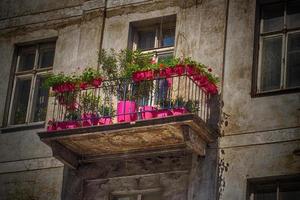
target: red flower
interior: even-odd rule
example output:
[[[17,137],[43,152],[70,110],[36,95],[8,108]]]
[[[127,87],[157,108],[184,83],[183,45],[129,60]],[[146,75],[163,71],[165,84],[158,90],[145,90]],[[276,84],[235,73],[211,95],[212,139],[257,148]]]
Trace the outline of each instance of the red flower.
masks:
[[[164,68],[164,64],[160,63],[162,64],[159,64],[159,68],[161,69]]]
[[[207,71],[212,72],[212,69],[210,68],[207,69],[209,70]]]

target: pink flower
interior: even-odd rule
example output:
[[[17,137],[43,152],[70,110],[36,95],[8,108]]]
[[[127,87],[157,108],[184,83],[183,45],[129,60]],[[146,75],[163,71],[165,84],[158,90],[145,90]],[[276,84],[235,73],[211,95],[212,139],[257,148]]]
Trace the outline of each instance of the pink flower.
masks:
[[[91,84],[95,87],[97,88],[101,85],[102,81],[102,79],[100,78],[95,78],[97,79],[93,79]]]

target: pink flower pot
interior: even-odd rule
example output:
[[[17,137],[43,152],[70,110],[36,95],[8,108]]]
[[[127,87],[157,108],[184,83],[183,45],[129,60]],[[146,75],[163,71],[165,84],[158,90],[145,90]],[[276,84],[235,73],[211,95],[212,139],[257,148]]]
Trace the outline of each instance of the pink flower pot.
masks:
[[[79,123],[76,121],[67,121],[66,123],[66,127],[67,129],[71,129],[78,128],[79,127]]]
[[[165,69],[161,69],[159,72],[159,76],[162,77],[166,77],[166,70]]]
[[[187,64],[186,71],[189,76],[195,75],[196,74],[196,70],[194,66],[188,65]]]
[[[136,105],[137,104],[133,101],[119,101],[117,105],[117,121],[120,122],[129,122],[137,120]]]
[[[102,83],[102,79],[100,78],[95,78],[97,79],[93,79],[91,83],[91,85],[97,88],[100,87],[101,83]]]
[[[173,68],[169,67],[165,69],[165,72],[167,73],[165,73],[167,78],[171,77],[173,74]]]
[[[187,109],[183,107],[178,107],[180,108],[176,108],[172,109],[172,114],[175,115],[181,115],[185,113],[188,113],[188,110]]]
[[[55,125],[54,124],[52,125],[48,125],[47,128],[48,133],[49,132],[57,130]]]
[[[97,124],[98,126],[100,118],[95,114],[91,114],[91,119],[90,117],[92,124],[92,125],[96,126]]]
[[[57,122],[57,130],[61,130],[66,129],[67,125],[67,123],[65,122]]]
[[[153,80],[154,78],[154,72],[152,70],[148,70],[144,72],[145,74],[145,78],[148,80]]]
[[[185,66],[183,65],[177,65],[174,69],[174,73],[175,73],[179,76],[183,75],[185,71]]]
[[[81,118],[82,120],[82,125],[83,127],[92,126],[91,115],[92,114],[87,113],[83,113]]]
[[[80,83],[80,89],[83,90],[87,89],[88,85],[89,84],[85,82],[81,82],[83,83]]]
[[[112,119],[111,117],[103,117],[99,119],[99,125],[108,125],[113,124]]]
[[[151,106],[143,106],[141,109],[142,115],[142,119],[149,119],[157,117],[157,112],[155,107]]]
[[[171,116],[173,113],[168,109],[161,109],[163,110],[158,110],[157,113],[157,117],[161,118],[164,117]]]

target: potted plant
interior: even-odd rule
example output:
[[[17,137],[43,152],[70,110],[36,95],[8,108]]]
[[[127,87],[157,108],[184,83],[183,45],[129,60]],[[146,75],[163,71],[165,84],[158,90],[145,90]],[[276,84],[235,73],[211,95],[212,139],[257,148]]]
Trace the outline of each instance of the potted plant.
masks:
[[[98,125],[99,121],[98,109],[99,109],[101,102],[100,96],[96,96],[92,91],[90,91],[81,96],[81,103],[80,107],[82,115],[81,113],[81,115],[82,125],[85,126]]]
[[[112,106],[102,105],[101,105],[99,109],[99,113],[101,117],[100,116],[99,125],[109,125],[113,123],[112,120],[112,116],[116,115],[115,114],[115,110],[113,110]]]
[[[102,76],[99,70],[94,69],[89,67],[84,70],[81,76],[81,80],[80,87],[81,89],[85,89],[90,85],[96,88],[100,87],[100,86],[102,82]]]
[[[159,108],[157,112],[157,117],[164,117],[172,115],[172,111],[171,110],[173,106],[173,104],[172,100],[168,99],[164,99],[160,101],[159,102]]]
[[[142,119],[151,119],[157,117],[157,108],[153,106],[147,105],[140,107],[140,111],[141,113]]]
[[[186,102],[182,99],[184,98],[180,97],[176,99],[173,104],[172,113],[174,115],[180,115],[188,112],[188,111],[186,107]]]

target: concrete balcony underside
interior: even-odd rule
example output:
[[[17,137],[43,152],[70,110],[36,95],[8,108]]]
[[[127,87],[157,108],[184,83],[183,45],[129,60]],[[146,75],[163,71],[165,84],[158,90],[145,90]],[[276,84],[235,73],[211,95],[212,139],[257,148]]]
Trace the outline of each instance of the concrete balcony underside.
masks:
[[[53,156],[69,166],[73,168],[77,168],[81,164],[92,162],[105,159],[113,159],[142,156],[156,154],[180,151],[191,151],[204,157],[207,144],[213,141],[213,138],[205,123],[200,118],[193,114],[185,114],[183,115],[137,121],[133,123],[122,123],[104,126],[100,126],[63,130],[51,132],[42,132],[38,133],[41,140],[51,147],[53,152]]]

